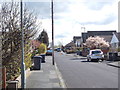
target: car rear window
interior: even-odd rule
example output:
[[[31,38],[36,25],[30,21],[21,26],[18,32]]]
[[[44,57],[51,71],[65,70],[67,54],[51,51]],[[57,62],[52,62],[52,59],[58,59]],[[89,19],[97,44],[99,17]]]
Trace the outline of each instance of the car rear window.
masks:
[[[92,51],[92,55],[93,54],[101,53],[101,51]]]

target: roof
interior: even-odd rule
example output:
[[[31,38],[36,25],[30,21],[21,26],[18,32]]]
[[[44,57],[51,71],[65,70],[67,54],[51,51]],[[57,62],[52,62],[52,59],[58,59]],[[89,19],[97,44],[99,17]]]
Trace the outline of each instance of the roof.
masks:
[[[111,42],[111,41],[113,34],[113,33],[117,33],[116,30],[110,30],[108,31],[89,31],[86,33],[82,33],[83,43],[85,43],[86,39],[91,36],[99,36],[104,38],[107,42]]]
[[[74,42],[73,41],[65,45],[65,47],[75,47],[76,46]]]
[[[77,39],[81,39],[81,36],[74,36],[73,38]]]
[[[104,35],[113,35],[113,31],[115,33],[117,32],[114,30],[110,31],[88,31],[88,36],[92,36],[97,35],[99,36]]]
[[[103,35],[99,36],[104,38],[104,40],[106,40],[107,42],[111,42],[112,36],[113,35]]]

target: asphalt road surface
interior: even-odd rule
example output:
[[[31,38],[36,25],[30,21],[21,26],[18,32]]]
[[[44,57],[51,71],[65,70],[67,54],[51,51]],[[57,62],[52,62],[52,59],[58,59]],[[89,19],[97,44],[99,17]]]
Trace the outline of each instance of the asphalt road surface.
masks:
[[[73,55],[62,54],[59,52],[55,52],[55,61],[59,70],[61,73],[64,80],[66,84],[67,88],[118,88],[118,68],[110,66],[109,66],[103,62],[87,62],[86,58],[73,56]]]

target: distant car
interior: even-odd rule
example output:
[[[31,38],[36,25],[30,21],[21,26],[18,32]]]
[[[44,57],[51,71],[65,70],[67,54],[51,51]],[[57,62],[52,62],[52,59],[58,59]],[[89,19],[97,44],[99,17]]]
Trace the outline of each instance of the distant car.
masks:
[[[87,56],[87,60],[90,61],[95,60],[100,61],[98,60],[103,60],[104,58],[103,52],[99,49],[93,49],[95,50],[90,50],[88,55]]]
[[[54,51],[57,51],[57,48],[55,48]]]
[[[61,48],[57,48],[57,52],[61,52]]]
[[[82,56],[82,51],[80,50],[76,52],[78,54],[76,55]]]
[[[52,55],[53,50],[51,49],[50,49],[46,51],[46,55]]]

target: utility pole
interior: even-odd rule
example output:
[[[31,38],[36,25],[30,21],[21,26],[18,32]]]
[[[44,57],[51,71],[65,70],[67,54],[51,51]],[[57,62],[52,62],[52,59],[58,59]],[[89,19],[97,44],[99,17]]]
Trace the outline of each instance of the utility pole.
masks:
[[[52,55],[52,63],[54,66],[54,23],[53,10],[53,0],[51,0],[51,8],[52,20],[52,52],[53,50]]]
[[[25,74],[25,69],[24,56],[24,36],[23,23],[23,19],[22,21],[23,17],[22,19],[23,13],[22,14],[23,10],[23,7],[22,0],[21,0],[20,5],[20,10],[21,14],[20,12],[21,16],[20,14],[21,18],[21,27],[22,41],[21,45],[22,47],[22,54],[21,67],[21,88],[24,88],[22,89],[26,88]]]

